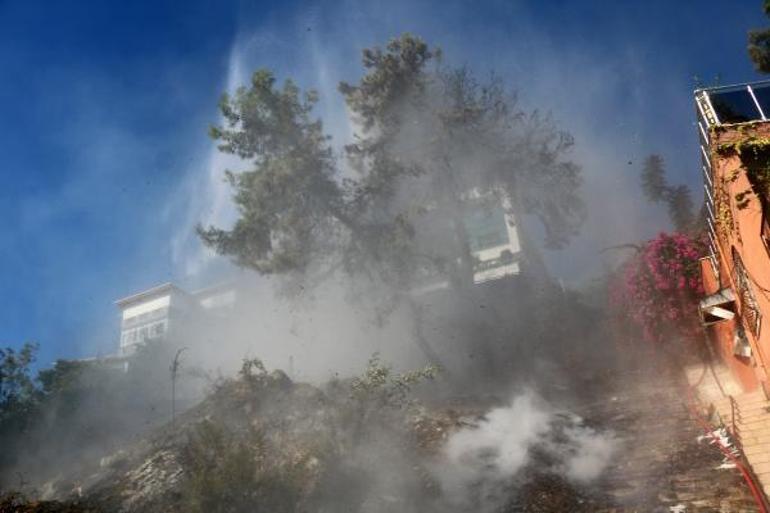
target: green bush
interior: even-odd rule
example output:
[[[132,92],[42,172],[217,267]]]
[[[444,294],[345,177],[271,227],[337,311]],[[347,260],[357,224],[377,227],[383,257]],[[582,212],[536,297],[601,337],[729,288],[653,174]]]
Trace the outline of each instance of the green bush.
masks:
[[[185,506],[184,511],[206,513],[247,513],[269,512],[274,513],[295,511],[301,498],[301,476],[269,456],[266,441],[261,431],[252,429],[245,433],[238,433],[221,424],[207,419],[199,424],[190,436],[183,455],[185,475],[182,485],[182,495]]]

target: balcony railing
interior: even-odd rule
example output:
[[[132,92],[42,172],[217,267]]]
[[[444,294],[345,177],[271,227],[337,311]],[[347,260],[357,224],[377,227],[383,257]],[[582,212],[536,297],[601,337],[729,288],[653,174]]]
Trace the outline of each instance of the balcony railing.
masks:
[[[740,301],[741,315],[749,329],[755,337],[759,336],[761,325],[762,315],[751,287],[749,277],[739,254],[733,250],[733,278],[736,286]]]

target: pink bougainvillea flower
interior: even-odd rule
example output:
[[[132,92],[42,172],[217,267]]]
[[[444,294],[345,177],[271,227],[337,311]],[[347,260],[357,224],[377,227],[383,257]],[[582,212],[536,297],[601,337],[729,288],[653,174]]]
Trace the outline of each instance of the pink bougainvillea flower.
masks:
[[[644,339],[654,342],[662,342],[673,337],[693,338],[699,333],[697,303],[703,293],[698,260],[705,252],[705,244],[703,239],[679,233],[668,234],[660,233],[657,237],[647,242],[635,256],[626,262],[611,284],[609,297],[615,309],[636,325]]]

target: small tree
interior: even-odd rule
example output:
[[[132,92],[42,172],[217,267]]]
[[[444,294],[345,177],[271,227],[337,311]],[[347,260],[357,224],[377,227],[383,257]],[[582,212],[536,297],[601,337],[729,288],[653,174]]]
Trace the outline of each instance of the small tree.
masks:
[[[255,427],[244,433],[235,432],[222,423],[205,420],[190,435],[182,455],[185,472],[181,488],[185,511],[208,513],[238,513],[286,511],[296,511],[301,497],[302,480],[291,473],[291,469],[284,468],[270,457],[264,435]]]
[[[11,465],[15,463],[18,452],[16,448],[20,439],[32,422],[38,409],[40,397],[40,391],[31,375],[31,366],[35,359],[38,348],[37,344],[26,343],[18,350],[11,348],[0,349],[0,447],[4,447],[0,454],[0,489],[9,485],[3,480],[11,478],[5,475]]]
[[[695,214],[690,191],[686,185],[673,186],[669,184],[666,175],[663,157],[653,154],[645,159],[641,176],[642,189],[647,199],[654,204],[662,203],[666,205],[670,221],[677,232],[687,233],[696,229],[697,218]]]
[[[770,73],[770,29],[757,29],[749,31],[748,36],[748,51],[750,59],[754,64],[757,71],[761,73]],[[770,0],[764,0],[763,5],[763,10],[766,16],[770,17]]]
[[[26,342],[18,352],[12,348],[0,349],[0,418],[14,414],[18,408],[23,408],[33,399],[37,392],[37,388],[31,375],[30,365],[35,361],[38,345]]]

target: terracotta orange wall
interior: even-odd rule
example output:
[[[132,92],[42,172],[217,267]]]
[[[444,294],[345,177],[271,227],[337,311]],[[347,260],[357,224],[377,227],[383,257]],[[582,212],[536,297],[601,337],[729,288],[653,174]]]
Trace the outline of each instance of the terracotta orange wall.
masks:
[[[738,302],[740,303],[739,290],[733,280],[733,267],[732,250],[733,246],[740,255],[748,274],[752,292],[762,315],[762,320],[758,336],[754,335],[744,323],[744,330],[752,348],[752,356],[750,364],[756,377],[752,380],[746,379],[745,370],[735,371],[746,388],[755,388],[758,380],[767,382],[770,363],[770,256],[761,238],[762,220],[761,204],[754,194],[750,194],[747,206],[741,210],[737,208],[735,195],[750,188],[750,184],[737,154],[724,156],[713,152],[711,161],[715,172],[714,182],[715,188],[721,181],[726,189],[725,200],[733,219],[733,230],[716,228],[719,246],[721,287],[731,287],[735,293]],[[722,140],[735,137],[735,130],[728,130],[715,138],[714,147]],[[718,337],[729,337],[728,328],[719,327],[712,331],[721,333]],[[731,367],[735,368],[737,357],[728,357]],[[720,224],[720,213],[716,212],[716,224]],[[724,340],[719,343],[724,347],[728,342]],[[730,354],[732,354],[732,340],[730,339]],[[742,322],[737,315],[736,322]],[[762,131],[769,129],[763,125]]]
[[[748,391],[758,388],[759,381],[756,375],[752,359],[735,356],[733,352],[735,329],[735,320],[727,320],[712,325],[706,328],[706,332],[713,349],[729,367],[744,389]],[[713,294],[720,290],[720,284],[709,259],[705,258],[700,260],[705,294]]]

